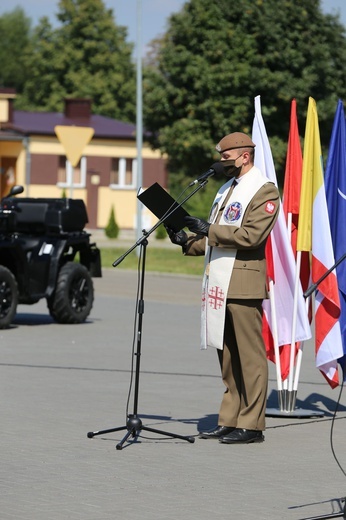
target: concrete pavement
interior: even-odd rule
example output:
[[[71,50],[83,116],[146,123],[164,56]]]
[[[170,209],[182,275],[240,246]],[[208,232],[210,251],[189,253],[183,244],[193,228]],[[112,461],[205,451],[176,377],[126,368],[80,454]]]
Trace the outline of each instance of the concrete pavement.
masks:
[[[327,514],[340,509],[340,499],[346,495],[346,480],[333,457],[330,444],[332,417],[340,390],[331,390],[314,365],[313,344],[305,344],[297,407],[325,412],[322,417],[302,419],[268,417],[264,443],[244,446],[222,445],[214,441],[197,439],[193,445],[185,441],[143,432],[137,442],[128,444],[120,451],[115,448],[126,431],[87,438],[87,432],[125,425],[130,384],[136,313],[135,305],[137,284],[137,273],[118,269],[105,269],[103,279],[95,279],[95,304],[86,324],[69,326],[54,324],[43,301],[33,306],[20,306],[14,325],[8,330],[0,330],[1,358],[1,425],[0,445],[2,456],[1,473],[0,520],[114,520],[191,520],[228,519],[255,520],[304,519]],[[214,427],[223,390],[215,352],[198,350],[200,278],[146,273],[139,400],[138,411],[144,425],[185,436],[197,435],[199,430]],[[333,448],[342,467],[346,469],[345,440],[346,418],[345,396],[342,396],[333,431]],[[277,407],[275,370],[271,364],[267,406]],[[131,398],[127,411],[132,412],[133,402]]]

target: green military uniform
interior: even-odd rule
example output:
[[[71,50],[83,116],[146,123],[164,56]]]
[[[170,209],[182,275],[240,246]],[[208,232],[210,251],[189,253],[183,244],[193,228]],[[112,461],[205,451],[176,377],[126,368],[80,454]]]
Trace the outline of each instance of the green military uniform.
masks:
[[[224,348],[217,350],[221,368],[223,381],[226,387],[219,414],[218,425],[261,431],[265,429],[265,414],[268,374],[268,369],[265,349],[262,333],[262,300],[267,297],[266,276],[265,244],[278,216],[280,199],[278,191],[273,183],[268,182],[261,187],[253,197],[245,209],[240,227],[233,225],[219,225],[218,222],[227,204],[228,196],[219,211],[219,215],[210,226],[208,234],[208,247],[229,248],[237,251],[228,289],[224,333]],[[194,256],[205,254],[206,238],[198,235],[192,235],[184,246],[185,254]]]

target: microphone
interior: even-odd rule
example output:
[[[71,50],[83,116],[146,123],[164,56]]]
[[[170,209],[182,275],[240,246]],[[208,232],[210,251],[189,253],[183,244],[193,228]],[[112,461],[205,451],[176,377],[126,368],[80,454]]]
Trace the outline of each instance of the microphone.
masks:
[[[213,163],[209,170],[208,170],[196,179],[189,184],[189,187],[191,187],[198,183],[200,183],[206,180],[210,177],[214,175],[216,173],[224,173],[224,169],[222,164],[221,161],[220,161]]]

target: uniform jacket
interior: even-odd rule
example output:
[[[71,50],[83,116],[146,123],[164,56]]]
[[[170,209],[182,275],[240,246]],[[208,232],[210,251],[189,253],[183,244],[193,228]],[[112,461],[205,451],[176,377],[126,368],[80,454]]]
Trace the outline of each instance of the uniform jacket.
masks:
[[[262,299],[267,297],[266,276],[265,244],[278,216],[280,201],[279,192],[273,183],[269,182],[258,190],[248,205],[244,213],[243,219],[240,227],[229,225],[210,224],[208,238],[209,246],[221,248],[235,248],[237,252],[232,274],[228,290],[227,298],[240,299]],[[205,254],[206,238],[198,235],[193,235],[189,237],[184,251],[186,255],[196,256]],[[268,202],[274,203],[275,207],[274,211],[268,213],[267,208]],[[221,207],[219,213],[223,211],[225,207]]]

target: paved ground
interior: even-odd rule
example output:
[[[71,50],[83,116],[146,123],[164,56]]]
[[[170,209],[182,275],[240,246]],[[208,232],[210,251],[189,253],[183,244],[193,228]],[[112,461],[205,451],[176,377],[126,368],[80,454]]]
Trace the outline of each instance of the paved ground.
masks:
[[[126,444],[122,451],[115,449],[126,431],[104,434],[88,440],[87,432],[122,426],[126,421],[126,405],[130,385],[137,281],[136,273],[108,268],[103,278],[95,281],[96,299],[90,318],[84,325],[64,326],[55,324],[49,317],[44,302],[31,306],[20,306],[13,328],[0,332],[1,350],[1,471],[0,520],[115,520],[193,520],[226,519],[257,520],[306,519],[340,510],[340,499],[346,495],[346,480],[333,457],[330,444],[332,416],[339,394],[338,390],[332,391],[314,366],[312,345],[306,344],[298,394],[297,407],[324,412],[324,416],[315,418],[268,417],[264,444],[243,446],[226,446],[213,441],[196,439],[194,443],[146,432],[134,443]],[[200,279],[194,278],[147,274],[145,281],[145,302],[138,411],[144,425],[185,436],[197,436],[199,430],[214,426],[223,389],[219,376],[215,352],[211,350],[200,352],[198,345]],[[343,394],[333,431],[333,447],[342,467],[346,469],[345,441],[346,419],[345,398]],[[277,407],[275,372],[271,365],[267,407]],[[134,410],[131,398],[128,411]]]

